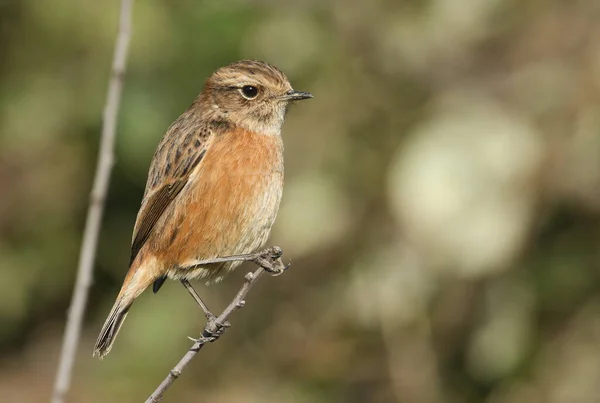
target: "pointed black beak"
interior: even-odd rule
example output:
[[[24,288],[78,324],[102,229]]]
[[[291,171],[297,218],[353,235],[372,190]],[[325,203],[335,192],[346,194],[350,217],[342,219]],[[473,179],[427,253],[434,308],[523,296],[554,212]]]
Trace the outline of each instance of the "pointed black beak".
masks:
[[[294,90],[289,90],[283,97],[283,99],[290,101],[302,100],[307,99],[313,98],[313,95],[307,92],[303,92]]]

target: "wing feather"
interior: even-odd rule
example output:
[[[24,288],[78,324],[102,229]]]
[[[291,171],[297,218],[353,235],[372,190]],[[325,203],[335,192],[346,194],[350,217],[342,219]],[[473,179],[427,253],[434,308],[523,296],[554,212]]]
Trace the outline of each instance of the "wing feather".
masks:
[[[191,116],[184,114],[172,124],[159,145],[153,159],[149,173],[144,198],[135,224],[129,265],[131,266],[140,251],[152,234],[157,222],[172,205],[174,201],[185,187],[194,168],[202,161],[210,141],[212,132],[205,126],[197,124]]]
[[[156,223],[170,204],[177,196],[187,183],[187,177],[182,179],[178,180],[173,183],[160,188],[149,196],[146,206],[140,213],[138,220],[139,224],[132,243],[131,252],[130,265],[132,264],[140,250],[147,240],[151,233]]]

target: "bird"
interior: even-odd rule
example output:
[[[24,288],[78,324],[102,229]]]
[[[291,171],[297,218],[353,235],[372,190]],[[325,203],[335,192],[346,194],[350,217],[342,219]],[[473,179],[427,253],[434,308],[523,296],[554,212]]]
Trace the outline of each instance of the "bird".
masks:
[[[152,285],[156,294],[167,278],[180,281],[200,305],[209,320],[213,316],[188,281],[200,279],[208,283],[218,282],[241,263],[239,256],[255,252],[266,243],[277,214],[283,191],[283,145],[281,130],[288,107],[292,102],[312,98],[311,93],[294,90],[285,74],[273,65],[257,60],[241,60],[217,69],[205,82],[203,89],[188,108],[169,127],[157,147],[150,166],[144,194],[133,230],[129,268],[115,302],[102,328],[92,354],[102,359],[109,353],[134,300]]]

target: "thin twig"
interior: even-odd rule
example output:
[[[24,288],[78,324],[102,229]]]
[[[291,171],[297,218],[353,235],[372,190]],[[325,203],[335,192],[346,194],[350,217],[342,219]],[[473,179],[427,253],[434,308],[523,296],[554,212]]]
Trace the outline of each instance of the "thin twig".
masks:
[[[77,277],[71,302],[68,313],[68,317],[52,399],[52,403],[63,403],[70,386],[71,376],[81,331],[82,324],[90,286],[92,281],[92,275],[104,206],[114,159],[113,154],[116,132],[116,126],[121,97],[128,50],[131,34],[131,19],[133,4],[133,0],[122,0],[121,5],[119,26],[116,41],[106,103],[104,108],[100,147],[95,177],[88,210],[78,265]]]
[[[266,271],[272,271],[274,265],[279,265],[282,269],[286,269],[289,265],[284,268],[279,257],[281,254],[281,249],[275,247],[270,250],[277,252],[270,259],[264,260],[255,259],[251,261],[261,266],[253,272],[247,273],[244,279],[244,283],[229,305],[225,309],[214,321],[208,323],[199,339],[195,340],[193,345],[146,401],[146,403],[158,403],[162,398],[164,393],[181,374],[184,369],[207,342],[214,341],[213,334],[218,334],[224,330],[223,326],[227,321],[231,314],[245,305],[245,298],[251,288],[262,274]],[[261,257],[265,257],[264,253]]]

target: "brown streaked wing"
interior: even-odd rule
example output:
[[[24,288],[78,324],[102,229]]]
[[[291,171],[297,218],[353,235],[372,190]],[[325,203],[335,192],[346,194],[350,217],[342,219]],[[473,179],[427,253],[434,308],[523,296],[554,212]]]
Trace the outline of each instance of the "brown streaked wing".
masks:
[[[141,248],[145,243],[150,235],[156,223],[168,206],[180,192],[187,183],[187,177],[171,184],[164,186],[150,196],[144,210],[138,219],[139,223],[131,248],[130,267],[137,256]]]
[[[159,146],[153,160],[150,170],[143,203],[138,215],[135,226],[131,249],[130,266],[152,233],[157,222],[187,184],[191,173],[204,157],[211,137],[209,132],[204,128],[199,132],[198,128],[183,128],[177,124],[181,117],[171,127]],[[184,129],[185,133],[173,133]],[[172,142],[175,137],[178,141]],[[196,141],[191,141],[192,137]]]

